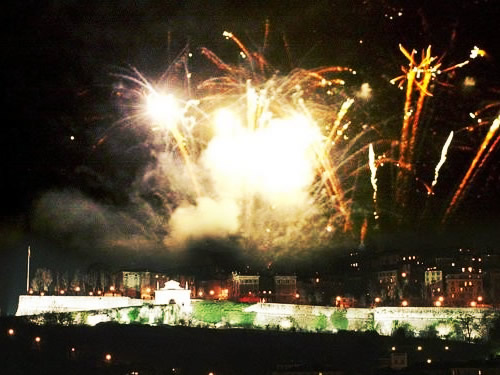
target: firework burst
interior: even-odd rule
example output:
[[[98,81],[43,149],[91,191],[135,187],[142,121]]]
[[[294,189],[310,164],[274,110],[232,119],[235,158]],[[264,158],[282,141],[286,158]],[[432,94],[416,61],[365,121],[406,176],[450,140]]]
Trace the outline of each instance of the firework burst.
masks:
[[[236,236],[248,248],[269,250],[275,255],[286,250],[316,247],[336,233],[352,233],[354,220],[352,216],[352,196],[359,173],[366,172],[368,143],[363,141],[370,129],[356,128],[348,119],[348,112],[355,100],[343,93],[344,80],[338,74],[357,74],[352,69],[341,67],[324,67],[310,70],[296,69],[287,75],[269,74],[269,65],[260,54],[250,51],[231,33],[225,31],[224,36],[237,44],[246,63],[238,66],[228,65],[205,47],[200,51],[219,70],[220,75],[201,82],[194,89],[184,90],[192,95],[181,97],[173,93],[176,89],[160,82],[153,84],[136,72],[129,78],[136,86],[134,100],[141,103],[132,116],[135,122],[151,126],[167,147],[157,155],[158,167],[149,174],[159,174],[165,191],[175,191],[177,198],[171,205],[166,242],[169,246],[177,246],[187,241],[208,236]],[[183,69],[184,80],[192,75]]]

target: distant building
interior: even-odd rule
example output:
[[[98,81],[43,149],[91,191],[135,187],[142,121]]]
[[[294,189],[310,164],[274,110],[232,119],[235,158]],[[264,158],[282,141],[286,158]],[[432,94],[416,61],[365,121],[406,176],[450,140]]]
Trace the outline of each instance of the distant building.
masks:
[[[229,297],[229,288],[227,280],[202,280],[198,281],[196,291],[196,298],[204,299],[219,300],[227,300]]]
[[[254,297],[258,298],[259,292],[259,282],[260,276],[256,275],[241,275],[233,271],[231,281],[231,298],[238,300],[245,298]]]
[[[454,306],[469,306],[478,302],[482,302],[484,292],[483,287],[483,280],[481,274],[467,273],[461,273],[459,274],[451,274],[446,276],[446,304]]]
[[[398,283],[398,269],[390,270],[382,271],[377,273],[377,280],[379,292],[378,295],[380,295],[383,301],[394,301],[399,298]]]
[[[280,276],[276,275],[278,276],[274,276],[274,286],[275,292],[274,294],[275,302],[280,303],[295,303],[300,297],[297,292],[297,276]]]
[[[440,297],[444,296],[445,291],[444,288],[443,271],[434,269],[425,271],[424,276],[425,291],[426,295],[425,296],[428,304],[433,304]]]
[[[485,281],[488,284],[487,303],[492,305],[496,307],[500,307],[500,269],[495,269],[497,270],[492,270],[487,272],[485,276]]]
[[[434,285],[434,284],[443,280],[443,272],[440,270],[432,269],[434,270],[429,270],[425,271],[424,276],[424,280],[426,288],[428,286]]]

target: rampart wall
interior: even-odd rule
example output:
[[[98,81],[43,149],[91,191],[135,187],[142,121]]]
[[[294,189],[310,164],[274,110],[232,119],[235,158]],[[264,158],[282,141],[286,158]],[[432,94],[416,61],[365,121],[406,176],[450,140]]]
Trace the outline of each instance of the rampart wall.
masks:
[[[479,325],[487,312],[492,310],[485,308],[455,308],[433,307],[378,307],[373,309],[363,308],[350,308],[346,310],[341,310],[345,315],[348,330],[364,330],[371,326],[383,335],[390,335],[397,324],[408,323],[417,332],[426,329],[430,326],[461,319],[465,316],[471,317]],[[249,307],[244,311],[257,313],[253,325],[260,326],[281,326],[285,328],[292,325],[304,328],[313,326],[313,322],[318,316],[323,315],[331,322],[333,313],[340,310],[334,307],[265,303],[259,303]]]
[[[84,311],[99,310],[123,307],[136,306],[141,306],[144,301],[137,299],[132,299],[128,297],[73,296],[39,296],[23,295],[19,297],[19,302],[16,316],[32,315],[41,314],[48,312],[63,312]]]

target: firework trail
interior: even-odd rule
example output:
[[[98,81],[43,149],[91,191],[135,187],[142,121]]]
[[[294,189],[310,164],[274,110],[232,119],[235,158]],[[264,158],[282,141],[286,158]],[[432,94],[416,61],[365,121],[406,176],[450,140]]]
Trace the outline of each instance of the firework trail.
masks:
[[[377,208],[376,197],[377,199],[377,180],[376,176],[377,168],[373,146],[370,142],[369,149],[369,166],[371,174],[370,179],[372,185],[373,191],[373,200],[375,209],[374,211],[374,215],[375,219],[378,219],[378,214],[376,210]]]
[[[404,74],[391,80],[392,84],[399,82],[398,86],[402,89],[406,81],[406,88],[403,119],[399,144],[399,160],[396,164],[399,168],[396,178],[396,191],[395,202],[398,206],[404,208],[406,206],[409,194],[409,184],[412,177],[415,173],[414,167],[415,163],[415,149],[420,137],[419,124],[426,98],[432,97],[430,83],[436,79],[438,75],[460,68],[470,63],[470,59],[447,68],[441,69],[442,64],[440,59],[431,55],[431,45],[423,52],[420,62],[415,59],[416,51],[408,52],[404,47],[400,45],[400,50],[409,61],[409,66],[401,68]],[[436,184],[439,170],[444,162],[447,149],[451,140],[452,135],[450,134],[442,153],[441,159],[435,171],[435,178],[430,187],[423,183],[429,194],[432,194],[432,188]],[[474,46],[469,58],[473,59],[479,56],[484,56],[485,52]],[[423,182],[417,176],[417,180]]]
[[[434,180],[433,180],[431,185],[432,189],[437,183],[439,175],[439,171],[444,164],[446,160],[447,154],[447,152],[453,138],[453,131],[451,131],[442,149],[440,161],[438,163],[435,168]]]
[[[458,206],[463,198],[467,189],[468,189],[479,172],[489,157],[500,141],[500,137],[497,136],[497,132],[500,126],[500,114],[493,122],[478,151],[472,161],[465,175],[460,183],[458,188],[453,196],[449,205],[443,217],[442,223],[445,223],[448,218]],[[491,143],[494,137],[498,137],[497,138]]]

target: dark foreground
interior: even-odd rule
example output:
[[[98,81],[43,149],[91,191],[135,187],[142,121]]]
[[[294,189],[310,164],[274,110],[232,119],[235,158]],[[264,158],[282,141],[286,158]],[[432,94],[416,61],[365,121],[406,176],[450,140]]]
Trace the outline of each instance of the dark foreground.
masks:
[[[95,327],[33,326],[19,319],[3,318],[0,322],[0,374],[206,374],[306,374],[381,374],[392,373],[387,367],[392,352],[407,353],[409,367],[403,373],[436,374],[450,374],[449,367],[470,367],[483,362],[489,356],[486,346],[435,340],[382,337],[372,333],[341,332],[337,334],[323,334],[235,329],[219,330],[183,327],[101,324]]]

